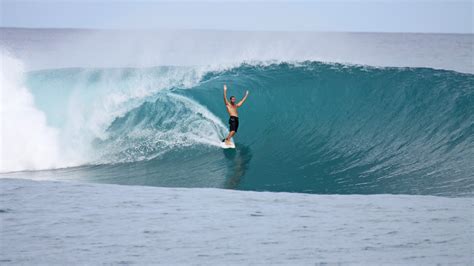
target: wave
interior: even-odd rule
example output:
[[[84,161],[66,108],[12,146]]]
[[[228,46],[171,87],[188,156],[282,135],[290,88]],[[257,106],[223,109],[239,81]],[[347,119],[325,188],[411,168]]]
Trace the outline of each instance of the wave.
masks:
[[[58,141],[62,154],[83,167],[40,173],[35,175],[92,180],[100,182],[168,186],[221,187],[242,189],[320,193],[394,193],[442,195],[471,195],[473,186],[474,130],[474,88],[474,75],[427,68],[407,68],[375,67],[306,61],[297,63],[244,64],[227,68],[170,67],[107,69],[64,69],[29,72],[25,82],[35,96],[36,104],[48,117],[48,126],[59,131]],[[237,147],[234,151],[223,151],[216,147],[226,132],[227,115],[222,102],[222,86],[226,82],[232,94],[241,97],[246,88],[251,92],[248,100],[239,112],[241,119],[239,131],[235,139]],[[68,159],[63,165],[75,164]],[[17,160],[14,155],[5,155]]]

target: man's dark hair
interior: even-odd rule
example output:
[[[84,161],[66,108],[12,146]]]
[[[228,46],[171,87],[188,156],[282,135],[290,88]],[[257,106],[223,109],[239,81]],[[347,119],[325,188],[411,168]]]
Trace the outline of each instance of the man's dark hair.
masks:
[[[230,96],[230,98],[228,99],[237,98],[235,96]]]

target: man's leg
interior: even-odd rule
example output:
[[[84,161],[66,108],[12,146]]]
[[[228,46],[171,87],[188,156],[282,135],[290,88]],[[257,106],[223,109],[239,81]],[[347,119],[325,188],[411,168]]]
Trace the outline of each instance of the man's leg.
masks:
[[[229,145],[231,143],[230,140],[235,134],[235,131],[230,131],[228,135],[225,140],[225,143]]]

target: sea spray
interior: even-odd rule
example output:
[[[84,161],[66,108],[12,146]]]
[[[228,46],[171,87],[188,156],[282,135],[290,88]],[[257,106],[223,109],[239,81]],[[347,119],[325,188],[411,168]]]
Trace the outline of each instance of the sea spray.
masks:
[[[1,137],[0,148],[1,152],[0,167],[0,172],[15,171],[29,169],[34,170],[38,169],[53,168],[61,164],[60,157],[60,152],[58,144],[58,130],[47,125],[47,119],[44,113],[36,108],[34,98],[24,83],[24,67],[22,63],[10,55],[8,51],[1,49],[1,56],[0,82],[1,90],[0,110],[1,124]]]

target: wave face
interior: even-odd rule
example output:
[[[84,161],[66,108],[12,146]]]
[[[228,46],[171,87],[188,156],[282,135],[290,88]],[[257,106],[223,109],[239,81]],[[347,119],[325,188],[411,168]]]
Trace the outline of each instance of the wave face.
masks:
[[[80,152],[79,167],[28,173],[30,178],[45,178],[80,179],[99,182],[164,186],[203,187],[220,187],[237,189],[339,194],[378,194],[382,193],[457,196],[472,195],[474,180],[474,75],[426,68],[382,68],[313,62],[252,65],[245,64],[227,69],[205,70],[189,67],[130,69],[70,69],[30,72],[26,82],[35,96],[37,106],[46,113],[51,126],[60,130],[60,142],[65,154]],[[235,150],[218,149],[219,141],[227,132],[227,116],[222,98],[222,86],[225,82],[229,87],[229,95],[243,96],[245,89],[250,89],[249,99],[239,111],[240,123]],[[71,88],[71,92],[53,93],[59,87]],[[23,173],[10,173],[9,176],[17,176]]]

